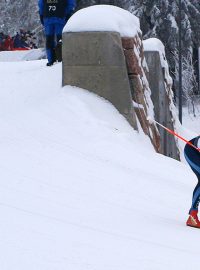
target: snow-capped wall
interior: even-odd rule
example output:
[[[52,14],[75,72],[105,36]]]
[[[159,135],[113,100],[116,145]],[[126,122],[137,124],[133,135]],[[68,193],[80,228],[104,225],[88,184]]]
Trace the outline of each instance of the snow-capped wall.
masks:
[[[164,71],[165,81],[166,81],[168,85],[172,86],[172,79],[169,74],[169,68],[166,57],[165,52],[165,48],[163,44],[160,39],[154,38],[150,38],[143,41],[144,51],[157,51],[159,53],[161,65],[163,67]]]
[[[132,126],[136,129],[135,112],[142,128],[145,134],[148,135],[156,151],[161,153],[160,140],[160,134],[154,121],[150,121],[147,119],[154,119],[154,106],[151,97],[151,92],[148,81],[146,76],[148,69],[144,55],[142,36],[138,20],[135,16],[128,12],[119,8],[107,5],[100,5],[83,9],[73,15],[64,29],[63,38],[63,85],[70,84],[89,90],[109,100],[127,119]],[[169,76],[166,76],[167,84],[171,83]],[[161,63],[165,64],[164,59]]]
[[[86,8],[82,9],[75,13],[70,19],[64,28],[64,32],[83,32],[102,31],[117,32],[123,37],[133,37],[139,32],[141,32],[140,27],[139,19],[126,10],[110,5],[96,5]]]
[[[173,130],[174,130],[178,133],[180,123],[177,117],[176,109],[173,101],[172,80],[169,74],[169,69],[165,54],[165,49],[163,44],[159,39],[153,38],[143,41],[145,53],[145,57],[148,65],[148,79],[152,92],[152,98],[154,105],[155,117],[156,121]],[[180,159],[179,142],[177,138],[166,132],[163,128],[159,127],[159,131],[161,135],[161,153],[176,159]]]
[[[160,146],[160,135],[157,128],[155,123],[147,121],[149,118],[154,119],[154,106],[151,99],[151,92],[146,76],[145,72],[147,68],[146,63],[144,56],[144,53],[142,40],[142,36],[139,32],[135,37],[131,38],[122,38],[122,44],[127,64],[127,71],[129,78],[134,108],[142,128],[145,134],[149,136],[156,151],[159,152],[161,151]]]
[[[110,101],[126,118],[133,127],[137,128],[134,111],[135,110],[144,132],[149,136],[156,151],[160,152],[160,141],[158,129],[155,124],[147,121],[148,117],[154,118],[153,104],[150,97],[151,94],[142,64],[144,60],[140,55],[143,54],[142,39],[138,18],[123,9],[107,5],[97,5],[81,10],[73,15],[64,29],[63,38],[63,85],[70,84],[92,91]],[[136,87],[137,95],[134,95],[130,85],[134,82],[130,79],[130,75],[136,75],[136,82],[139,87]],[[133,66],[133,70],[126,70],[129,64]],[[134,72],[134,64],[138,70]],[[133,107],[137,104],[136,108]]]
[[[65,32],[63,35],[63,85],[73,85],[90,91],[110,101],[129,122],[134,127],[132,128],[137,129],[137,123],[132,103],[130,88],[125,59],[119,33],[113,32],[87,32],[71,33]]]

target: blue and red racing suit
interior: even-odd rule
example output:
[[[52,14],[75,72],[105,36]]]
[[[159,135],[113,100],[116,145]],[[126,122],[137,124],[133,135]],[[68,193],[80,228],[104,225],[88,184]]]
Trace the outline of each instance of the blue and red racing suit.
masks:
[[[198,206],[200,201],[200,152],[188,144],[187,143],[184,149],[184,153],[186,160],[190,166],[192,170],[195,174],[197,176],[198,182],[193,192],[192,205],[190,209],[190,211],[193,210],[198,210]],[[194,146],[199,147],[200,141],[200,136],[196,137],[189,141],[194,145]]]

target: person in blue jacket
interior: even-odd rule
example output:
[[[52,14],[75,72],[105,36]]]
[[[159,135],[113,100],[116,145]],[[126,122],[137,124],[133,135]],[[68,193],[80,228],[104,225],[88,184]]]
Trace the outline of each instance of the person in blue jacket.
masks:
[[[198,182],[193,192],[192,203],[191,207],[189,211],[189,217],[186,223],[187,226],[195,227],[196,228],[200,228],[200,222],[198,218],[198,208],[200,200],[200,150],[200,136],[198,136],[189,141],[194,146],[193,148],[190,144],[186,144],[185,148],[184,149],[184,153],[186,160],[190,166],[192,170],[195,174],[197,176]]]
[[[73,13],[75,9],[76,4],[76,0],[40,0],[38,1],[40,20],[41,22],[44,27],[45,31],[46,41],[46,49],[47,57],[48,61],[47,66],[52,66],[55,60],[54,51],[56,45],[62,38],[62,31],[66,23],[70,17]]]

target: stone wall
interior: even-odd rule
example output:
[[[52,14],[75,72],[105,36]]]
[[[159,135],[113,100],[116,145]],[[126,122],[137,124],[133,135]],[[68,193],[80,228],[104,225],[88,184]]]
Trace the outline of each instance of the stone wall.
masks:
[[[173,103],[173,95],[171,87],[171,83],[167,78],[166,73],[168,73],[167,66],[162,66],[160,52],[156,51],[145,51],[145,58],[147,62],[148,68],[148,75],[147,75],[152,94],[151,96],[154,106],[155,120],[172,130],[176,130],[175,121],[175,117],[173,113],[175,110]],[[161,137],[161,153],[167,156],[171,157],[175,159],[180,160],[180,154],[178,149],[178,145],[177,138],[166,132],[162,127],[158,127]]]
[[[128,121],[133,127],[133,128],[137,130],[137,123],[135,113],[133,108],[128,76],[127,73],[126,64],[121,43],[121,38],[119,34],[115,32],[81,32],[79,33],[64,33],[63,36],[63,85],[71,85],[86,89],[110,101]]]
[[[158,71],[155,72],[152,62],[148,60],[148,68],[145,57],[141,34],[139,33],[133,38],[121,38],[118,32],[89,32],[71,33],[65,32],[63,35],[63,85],[72,85],[86,89],[110,101],[128,121],[134,129],[138,129],[137,124],[136,115],[144,132],[150,139],[156,151],[172,157],[178,159],[179,157],[176,143],[174,141],[172,149],[170,144],[165,144],[168,139],[168,134],[162,130],[159,131],[154,121],[148,121],[149,118],[154,120],[156,114],[156,120],[160,120],[165,117],[170,123],[161,121],[173,129],[173,118],[169,109],[171,98],[163,93],[167,91],[166,88],[167,84],[164,77],[160,76],[157,82],[157,89],[161,89],[160,85],[163,85],[163,90],[155,92],[154,85],[151,80],[147,81],[147,77],[151,78],[153,76],[157,79],[157,73],[162,73],[162,68],[158,67]],[[160,100],[165,99],[166,104],[162,108],[162,101],[157,102],[155,96]],[[155,114],[153,104],[152,99],[155,103]],[[153,89],[152,94],[148,82]],[[169,97],[170,102],[166,102]]]
[[[122,44],[127,64],[127,70],[129,78],[132,96],[134,103],[134,108],[142,128],[145,134],[149,136],[154,147],[157,152],[160,152],[160,135],[158,131],[157,127],[153,121],[149,122],[148,118],[154,119],[154,113],[153,108],[154,106],[151,99],[151,92],[146,76],[145,64],[144,51],[142,41],[142,37],[140,33],[133,38],[122,38]]]

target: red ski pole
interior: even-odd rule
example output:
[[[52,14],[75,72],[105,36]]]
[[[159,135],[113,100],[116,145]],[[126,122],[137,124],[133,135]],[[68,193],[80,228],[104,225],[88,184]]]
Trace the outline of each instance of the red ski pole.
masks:
[[[174,136],[175,136],[177,137],[183,141],[188,144],[195,149],[200,152],[200,148],[199,148],[194,145],[189,141],[184,138],[172,130],[164,126],[158,122],[154,120],[153,121],[167,131]]]

